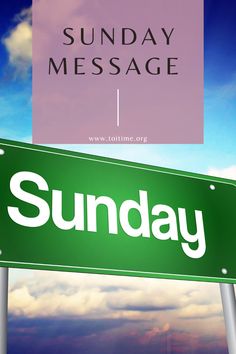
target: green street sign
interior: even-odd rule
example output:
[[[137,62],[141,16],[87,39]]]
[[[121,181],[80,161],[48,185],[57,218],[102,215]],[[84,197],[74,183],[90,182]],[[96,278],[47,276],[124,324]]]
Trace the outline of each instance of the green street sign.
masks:
[[[4,140],[0,140],[0,231],[0,266],[12,267],[137,276],[193,280],[235,283],[236,278],[236,264],[234,252],[236,248],[235,185],[234,181],[101,157]]]

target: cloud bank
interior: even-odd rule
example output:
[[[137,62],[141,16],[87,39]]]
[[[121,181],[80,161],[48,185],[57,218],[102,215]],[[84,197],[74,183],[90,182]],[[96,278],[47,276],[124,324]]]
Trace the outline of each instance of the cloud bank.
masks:
[[[32,271],[32,275],[24,280],[24,276],[20,276],[18,281],[13,282],[9,292],[9,312],[11,316],[27,318],[60,318],[106,320],[120,319],[128,322],[132,321],[145,323],[144,328],[149,326],[161,328],[167,323],[173,328],[192,331],[204,335],[205,326],[210,328],[211,333],[215,335],[224,332],[224,327],[221,303],[218,285],[196,282],[124,277],[101,275],[67,273],[40,271]],[[13,271],[26,275],[27,271]]]

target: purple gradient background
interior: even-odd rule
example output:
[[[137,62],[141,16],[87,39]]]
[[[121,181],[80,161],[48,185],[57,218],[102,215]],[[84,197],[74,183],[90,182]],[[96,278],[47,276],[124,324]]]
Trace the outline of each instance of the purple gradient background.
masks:
[[[70,0],[66,1],[50,0],[34,1],[33,9],[33,143],[89,143],[89,136],[143,136],[148,138],[147,143],[203,143],[203,0],[148,0],[126,0],[114,1],[108,0],[92,1]],[[130,58],[134,57],[141,68],[148,58],[156,56],[160,58],[161,74],[157,76],[143,74],[139,76],[132,72],[128,75],[110,76],[106,74],[95,76],[89,74],[76,76],[72,72],[74,57],[84,57],[88,60],[100,55],[106,63],[110,57],[120,57],[121,67],[127,69],[130,62]],[[64,27],[74,27],[75,31],[81,27],[98,29],[102,27],[119,29],[123,27],[130,27],[136,30],[138,37],[136,44],[130,46],[114,45],[103,45],[81,46],[78,42],[71,46],[65,46],[61,43],[66,39],[62,34]],[[59,62],[66,56],[68,60],[68,75],[48,75],[48,58],[52,57]],[[165,57],[178,57],[177,68],[179,75],[166,76]],[[141,46],[139,41],[143,38],[149,26],[156,37],[157,45],[148,44]],[[120,126],[116,127],[116,91],[118,87],[120,91]],[[161,30],[161,26],[169,30],[174,27],[170,45],[166,46],[165,38]],[[86,65],[84,69],[90,72],[92,66]]]

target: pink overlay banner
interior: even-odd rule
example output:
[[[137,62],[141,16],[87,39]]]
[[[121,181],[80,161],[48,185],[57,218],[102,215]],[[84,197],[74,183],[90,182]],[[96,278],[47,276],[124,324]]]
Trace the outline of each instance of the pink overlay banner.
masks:
[[[203,0],[33,0],[33,143],[94,144],[130,143],[134,144],[145,143],[151,144],[162,143],[203,143]]]

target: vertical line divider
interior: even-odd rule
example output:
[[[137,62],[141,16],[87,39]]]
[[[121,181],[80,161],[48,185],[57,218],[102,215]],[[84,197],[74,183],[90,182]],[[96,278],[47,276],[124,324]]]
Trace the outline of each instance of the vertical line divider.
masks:
[[[116,99],[117,97],[116,102],[116,124],[118,128],[120,125],[120,90],[118,89],[117,88],[116,97],[117,95]]]

